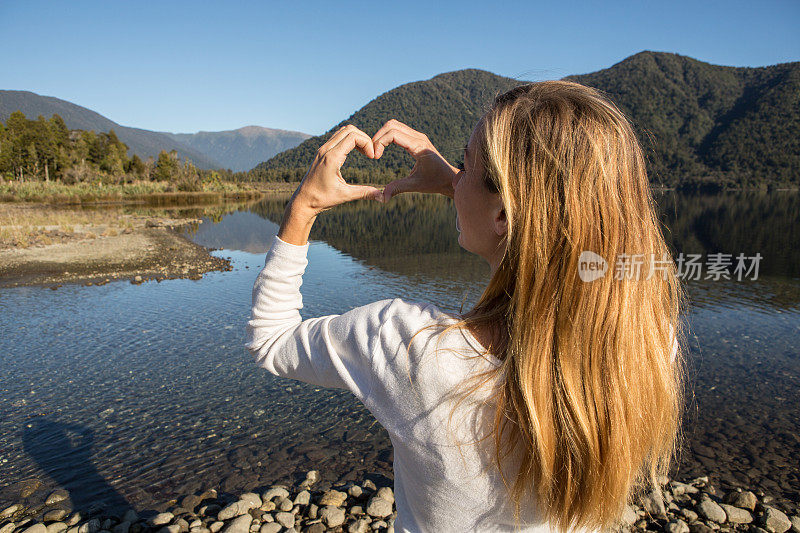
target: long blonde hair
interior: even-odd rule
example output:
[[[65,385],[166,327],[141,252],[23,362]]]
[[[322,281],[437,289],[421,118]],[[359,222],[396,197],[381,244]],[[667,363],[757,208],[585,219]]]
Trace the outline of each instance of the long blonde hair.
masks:
[[[683,339],[679,318],[684,299],[672,259],[661,233],[641,149],[625,115],[595,90],[572,82],[550,81],[520,86],[497,97],[478,125],[482,132],[479,150],[487,187],[500,194],[509,225],[503,260],[474,308],[449,327],[500,332],[500,342],[487,348],[502,364],[479,376],[483,382],[465,390],[462,400],[491,377],[500,377],[492,401],[496,408],[492,434],[497,468],[517,446],[521,451],[521,466],[511,486],[504,476],[518,518],[524,495],[534,495],[544,518],[563,531],[574,527],[606,529],[615,525],[631,495],[666,474],[677,445],[682,403],[683,356],[676,339]],[[582,252],[591,251],[607,261],[607,274],[592,281],[582,281],[578,271]]]

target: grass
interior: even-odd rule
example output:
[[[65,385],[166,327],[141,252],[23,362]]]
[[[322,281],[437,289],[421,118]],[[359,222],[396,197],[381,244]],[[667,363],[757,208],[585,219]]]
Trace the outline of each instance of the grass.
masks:
[[[218,201],[221,197],[258,198],[263,192],[253,183],[217,182],[203,184],[203,190],[195,192],[173,191],[174,185],[168,182],[137,181],[123,184],[81,183],[68,185],[60,182],[26,181],[0,181],[0,202],[35,202],[53,204],[79,204],[97,202],[141,202],[150,203],[150,199],[157,205],[178,204],[208,200]],[[180,200],[187,199],[185,203]]]

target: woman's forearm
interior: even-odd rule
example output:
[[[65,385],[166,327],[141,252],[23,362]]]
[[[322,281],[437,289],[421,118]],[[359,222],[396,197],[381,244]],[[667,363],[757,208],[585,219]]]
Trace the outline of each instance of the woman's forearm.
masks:
[[[308,241],[311,229],[316,218],[317,214],[314,210],[300,203],[296,203],[294,197],[289,202],[286,207],[280,228],[277,235],[282,240],[287,243],[299,246],[305,245]]]

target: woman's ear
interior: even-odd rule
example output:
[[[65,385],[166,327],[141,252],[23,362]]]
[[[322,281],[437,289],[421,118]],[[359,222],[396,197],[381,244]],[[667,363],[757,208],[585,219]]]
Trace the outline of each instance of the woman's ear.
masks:
[[[501,238],[506,236],[508,231],[508,222],[505,209],[501,206],[495,215],[494,220],[494,225],[496,234]]]

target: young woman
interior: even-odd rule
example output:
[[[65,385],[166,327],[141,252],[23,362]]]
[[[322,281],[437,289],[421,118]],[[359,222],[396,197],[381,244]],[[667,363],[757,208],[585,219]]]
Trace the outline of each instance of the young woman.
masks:
[[[448,164],[424,135],[392,119],[371,138],[351,125],[338,130],[322,147],[286,209],[282,225],[254,287],[247,345],[260,365],[277,375],[352,391],[387,430],[393,443],[397,516],[394,530],[417,532],[599,530],[614,526],[635,489],[654,484],[666,472],[675,449],[681,405],[681,359],[675,333],[682,296],[669,253],[660,231],[640,148],[629,123],[618,109],[595,90],[569,82],[554,81],[524,85],[499,96],[471,133],[461,171]],[[432,305],[395,298],[372,303],[340,315],[300,320],[301,286],[310,229],[319,212],[356,198],[389,201],[394,194],[413,191],[445,194],[455,201],[460,246],[484,258],[492,268],[487,286],[475,307],[463,316],[448,315]],[[391,142],[403,146],[417,161],[410,175],[380,189],[346,184],[338,170],[354,147],[370,158],[379,158]],[[590,267],[583,252],[592,252]]]

